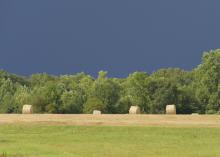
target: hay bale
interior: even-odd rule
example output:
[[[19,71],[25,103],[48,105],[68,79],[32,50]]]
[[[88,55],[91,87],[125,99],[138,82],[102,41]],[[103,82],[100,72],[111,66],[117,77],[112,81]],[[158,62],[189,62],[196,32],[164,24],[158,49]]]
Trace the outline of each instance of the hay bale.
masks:
[[[174,105],[167,105],[166,108],[166,114],[176,114],[176,106]]]
[[[199,113],[193,113],[190,115],[199,115]]]
[[[32,114],[33,113],[33,109],[32,105],[23,105],[22,114]]]
[[[101,113],[102,112],[98,110],[94,110],[93,113],[95,115],[100,115]]]
[[[129,110],[129,114],[140,114],[141,112],[140,111],[140,107],[138,106],[131,106]]]

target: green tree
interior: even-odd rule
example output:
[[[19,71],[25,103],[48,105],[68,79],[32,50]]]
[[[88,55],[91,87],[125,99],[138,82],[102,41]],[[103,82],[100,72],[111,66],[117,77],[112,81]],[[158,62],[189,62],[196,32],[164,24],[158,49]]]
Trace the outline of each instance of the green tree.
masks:
[[[15,111],[21,113],[22,107],[25,104],[30,104],[31,102],[31,93],[30,89],[26,86],[19,86],[16,90],[16,91],[14,95],[14,104],[18,110],[19,111]]]
[[[17,106],[14,105],[14,94],[16,89],[15,86],[11,80],[11,79],[7,78],[9,79],[2,78],[1,80],[0,78],[0,113],[8,113],[17,112],[18,110]]]
[[[120,88],[118,84],[111,79],[106,78],[107,72],[105,72],[101,71],[99,74],[98,79],[94,82],[91,95],[93,96],[91,97],[95,97],[99,99],[103,102],[106,107],[106,112],[109,113],[115,113],[116,111],[116,104],[119,98]]]
[[[216,49],[218,50],[213,50],[209,52],[205,52],[202,58],[202,64],[199,65],[195,71],[195,78],[196,82],[195,85],[196,91],[196,95],[200,103],[202,104],[203,108],[203,112],[212,113],[217,113],[220,109],[220,101],[219,103],[220,95],[220,49]]]
[[[123,84],[122,87],[123,85],[124,92],[124,96],[122,97],[126,97],[128,104],[125,105],[128,106],[133,105],[137,105],[142,108],[141,109],[142,112],[149,113],[149,106],[150,108],[148,101],[149,103],[149,94],[147,90],[148,78],[147,74],[144,72],[134,72],[134,73],[129,75],[129,76]],[[129,97],[129,102],[128,100]]]
[[[85,104],[84,103],[83,113],[92,113],[94,109],[95,110],[99,110],[103,112],[105,112],[106,108],[105,104],[99,99],[94,97],[93,98],[89,98]]]
[[[150,113],[164,113],[165,109],[165,106],[169,104],[176,104],[177,102],[178,90],[176,84],[173,84],[169,79],[163,78],[157,78],[152,79],[149,79],[148,81],[147,90],[149,94],[149,100],[150,98],[149,105],[150,105],[149,109]]]
[[[63,113],[82,113],[83,105],[85,100],[84,99],[83,94],[80,93],[82,92],[76,91],[66,91],[62,94],[61,98],[62,106]]]

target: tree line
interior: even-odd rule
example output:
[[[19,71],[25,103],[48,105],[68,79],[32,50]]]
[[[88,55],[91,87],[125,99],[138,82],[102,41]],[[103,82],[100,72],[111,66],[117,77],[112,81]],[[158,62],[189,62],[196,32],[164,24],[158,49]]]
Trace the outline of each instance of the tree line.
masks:
[[[82,113],[90,113],[95,109],[100,110],[104,113],[122,114],[127,113],[131,105],[138,105],[141,109],[141,113],[158,114],[165,113],[165,106],[168,104],[176,104],[177,109],[177,113],[182,114],[198,113],[203,114],[220,114],[220,49],[215,49],[204,53],[202,57],[202,63],[194,69],[190,71],[186,71],[178,68],[172,68],[160,69],[150,74],[143,72],[135,72],[131,74],[126,78],[107,78],[107,71],[99,71],[97,79],[85,73],[79,73],[72,75],[67,75],[55,76],[44,73],[40,74],[34,74],[28,77],[19,76],[2,70],[0,72],[0,113],[21,113],[22,107],[25,104],[31,104],[34,108],[34,112],[39,113],[73,113],[77,114]]]

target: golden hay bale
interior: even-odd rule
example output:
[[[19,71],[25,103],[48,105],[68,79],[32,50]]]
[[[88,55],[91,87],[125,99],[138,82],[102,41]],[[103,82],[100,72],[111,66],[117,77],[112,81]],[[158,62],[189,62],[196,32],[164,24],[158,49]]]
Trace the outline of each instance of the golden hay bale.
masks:
[[[140,107],[138,106],[131,106],[129,110],[129,114],[140,114]]]
[[[199,113],[193,113],[190,115],[199,115]]]
[[[166,114],[176,114],[176,106],[174,105],[167,105],[166,108]]]
[[[96,115],[100,115],[101,113],[101,111],[97,110],[93,110],[93,114]]]
[[[32,105],[23,105],[22,114],[32,114],[33,113],[33,109]]]

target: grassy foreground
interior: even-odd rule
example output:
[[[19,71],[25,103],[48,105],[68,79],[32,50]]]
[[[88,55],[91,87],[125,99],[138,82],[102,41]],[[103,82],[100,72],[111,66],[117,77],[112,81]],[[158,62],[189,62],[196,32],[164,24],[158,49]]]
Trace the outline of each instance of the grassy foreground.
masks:
[[[120,126],[69,126],[29,124],[13,125],[9,125],[4,124],[0,126],[0,156],[15,157],[85,157],[158,157],[220,157],[220,128],[191,128],[169,127],[154,127]]]

